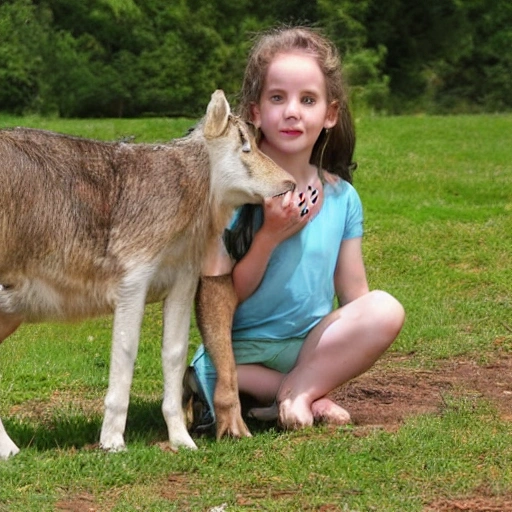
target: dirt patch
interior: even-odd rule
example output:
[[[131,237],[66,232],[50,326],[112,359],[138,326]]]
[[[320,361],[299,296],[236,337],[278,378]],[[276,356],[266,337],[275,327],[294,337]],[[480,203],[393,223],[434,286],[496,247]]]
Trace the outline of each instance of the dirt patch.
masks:
[[[512,512],[512,501],[494,498],[474,498],[472,499],[450,500],[441,500],[434,503],[424,510],[426,512]]]
[[[407,367],[407,358],[389,356],[367,373],[332,393],[331,397],[350,411],[355,428],[354,435],[364,435],[367,431],[379,428],[394,431],[409,417],[420,414],[441,412],[446,406],[446,396],[454,396],[480,398],[492,402],[503,420],[512,421],[512,357],[504,355],[490,363],[483,365],[467,360],[462,360],[439,363],[435,370],[415,369]],[[426,512],[512,512],[512,495],[497,497],[484,489],[474,495],[452,499],[440,499],[424,507]],[[168,476],[171,484],[161,490],[161,496],[173,502],[186,500],[187,496],[198,491],[191,489],[189,475],[179,473]],[[58,502],[55,509],[72,512],[90,512],[110,509],[107,503],[101,508],[90,495],[83,494]],[[256,489],[248,502],[246,496],[238,501],[240,506],[257,506],[258,495]],[[340,510],[336,507],[324,506],[321,510]],[[166,449],[167,443],[162,443],[162,448]]]
[[[96,509],[94,496],[86,493],[82,493],[82,494],[60,501],[55,504],[56,511],[67,512],[94,512],[98,509]]]
[[[380,365],[331,394],[332,398],[349,410],[354,424],[362,426],[379,426],[392,430],[401,424],[407,417],[427,413],[435,413],[441,411],[445,405],[444,397],[448,394],[455,396],[470,396],[492,401],[504,420],[512,420],[512,358],[507,356],[486,365],[480,365],[473,361],[459,361],[442,363],[435,371],[401,368],[387,364]]]
[[[13,406],[9,410],[10,415],[15,416],[19,419],[25,420],[29,420],[40,423],[47,423],[52,421],[55,415],[55,410],[63,410],[68,414],[73,415],[102,416],[104,409],[104,398],[102,394],[95,397],[88,397],[79,390],[72,390],[54,390],[47,399],[35,398]]]
[[[495,360],[491,363],[480,365],[473,361],[463,360],[442,363],[433,371],[398,368],[394,364],[390,367],[386,364],[377,367],[332,393],[332,398],[349,410],[356,428],[355,435],[365,435],[366,430],[378,427],[391,431],[397,429],[408,417],[420,414],[441,412],[445,406],[445,396],[473,397],[486,400],[493,404],[503,420],[512,422],[512,358],[507,355]],[[473,495],[456,499],[440,499],[426,506],[424,512],[512,512],[512,495],[497,497],[483,490]]]
[[[198,495],[199,491],[192,488],[190,474],[186,473],[171,473],[168,478],[168,484],[161,491],[161,496],[166,499],[172,502],[180,501],[192,495]]]

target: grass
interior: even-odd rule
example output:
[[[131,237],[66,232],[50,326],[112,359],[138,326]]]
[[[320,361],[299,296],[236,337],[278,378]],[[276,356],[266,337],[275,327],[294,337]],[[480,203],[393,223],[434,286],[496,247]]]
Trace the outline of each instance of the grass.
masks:
[[[512,268],[510,264],[510,234],[512,230],[512,208],[511,151],[504,135],[512,129],[512,119],[507,116],[484,116],[478,117],[425,118],[421,117],[362,119],[359,124],[359,132],[363,139],[359,147],[361,173],[357,182],[366,210],[367,233],[366,244],[369,277],[373,286],[388,289],[403,301],[408,312],[409,322],[398,346],[430,358],[449,357],[465,353],[488,350],[497,334],[505,332],[502,323],[511,316],[510,284],[512,279]]]
[[[101,140],[116,140],[127,139],[136,142],[164,142],[176,137],[181,137],[194,125],[196,121],[184,118],[112,119],[91,120],[69,119],[51,119],[34,116],[28,116],[23,118],[0,115],[0,128],[19,126],[50,130],[78,136],[94,138]]]
[[[498,499],[512,497],[512,426],[491,404],[476,396],[446,395],[443,412],[411,417],[396,432],[376,428],[361,436],[356,426],[333,430],[320,427],[290,434],[251,425],[255,437],[239,441],[198,438],[199,451],[172,453],[165,450],[166,429],[159,409],[162,386],[159,339],[161,330],[160,306],[148,307],[137,363],[126,435],[129,451],[118,454],[104,454],[96,449],[102,417],[102,402],[107,386],[111,323],[109,317],[74,325],[24,325],[0,347],[0,411],[10,435],[22,449],[20,455],[0,464],[0,512],[72,510],[118,511],[223,510],[421,511],[438,500],[484,495]],[[433,369],[443,361],[463,357],[483,362],[512,353],[512,258],[511,254],[512,212],[512,116],[358,118],[358,134],[356,186],[365,205],[365,257],[371,286],[388,290],[404,304],[408,315],[405,327],[390,354],[407,356],[406,365]],[[110,140],[135,135],[137,141],[162,141],[183,134],[193,121],[163,119],[76,121],[0,117],[0,126],[25,125]],[[194,324],[191,333],[191,351],[200,341]],[[398,364],[390,357],[385,364]]]

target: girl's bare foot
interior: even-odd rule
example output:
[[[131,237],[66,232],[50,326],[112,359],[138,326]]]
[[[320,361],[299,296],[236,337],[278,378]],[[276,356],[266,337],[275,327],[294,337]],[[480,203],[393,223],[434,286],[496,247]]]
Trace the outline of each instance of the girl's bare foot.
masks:
[[[313,426],[314,418],[311,409],[305,400],[301,397],[296,397],[295,399],[285,398],[279,405],[279,423],[283,428],[292,430],[310,426]]]
[[[311,412],[315,421],[337,426],[349,424],[351,420],[350,414],[343,408],[328,398],[324,397],[315,401],[311,406]],[[253,408],[248,412],[248,416],[263,421],[275,421],[279,415],[278,405],[275,403],[270,406]],[[284,427],[291,428],[299,428],[302,426],[306,426],[309,422],[301,424],[298,420],[291,422],[288,416],[288,424]]]
[[[315,421],[331,425],[345,425],[351,422],[350,414],[343,408],[328,398],[324,397],[312,402],[311,409]]]

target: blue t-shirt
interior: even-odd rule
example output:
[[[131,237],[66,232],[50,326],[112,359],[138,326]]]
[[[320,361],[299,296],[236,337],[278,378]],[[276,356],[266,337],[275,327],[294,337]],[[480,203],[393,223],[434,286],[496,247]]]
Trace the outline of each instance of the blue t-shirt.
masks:
[[[254,293],[238,306],[234,318],[232,334],[233,341],[252,340],[280,340],[305,337],[318,322],[332,311],[334,295],[334,276],[340,245],[343,240],[363,236],[363,215],[361,201],[355,189],[348,182],[341,180],[333,185],[325,183],[324,188],[324,201],[319,214],[300,231],[277,246],[273,252],[261,283]]]

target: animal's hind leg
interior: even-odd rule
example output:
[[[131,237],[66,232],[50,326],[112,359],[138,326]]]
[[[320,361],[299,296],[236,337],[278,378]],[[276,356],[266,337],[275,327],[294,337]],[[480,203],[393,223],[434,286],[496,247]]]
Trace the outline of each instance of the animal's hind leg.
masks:
[[[4,460],[13,455],[15,455],[19,452],[19,448],[16,445],[11,439],[6,432],[1,420],[0,421],[0,460]]]
[[[19,317],[17,317],[0,312],[0,343],[17,329],[23,320]],[[18,453],[19,449],[8,435],[0,419],[0,460],[6,459],[9,457]]]
[[[3,341],[17,329],[23,320],[21,317],[7,314],[0,312],[0,343]]]

